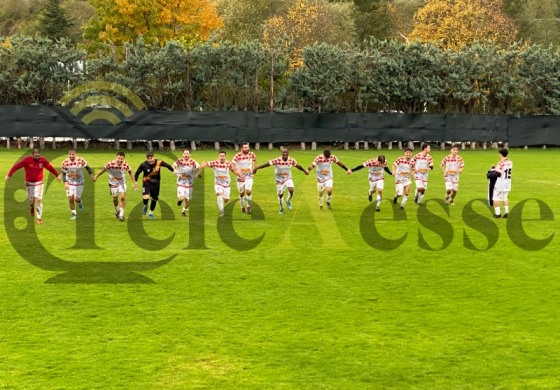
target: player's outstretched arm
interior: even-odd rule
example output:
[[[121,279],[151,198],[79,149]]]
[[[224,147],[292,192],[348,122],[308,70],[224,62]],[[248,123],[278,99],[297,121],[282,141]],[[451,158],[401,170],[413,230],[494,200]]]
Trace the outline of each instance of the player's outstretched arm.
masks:
[[[202,173],[204,169],[205,168],[209,166],[208,163],[209,162],[203,161],[199,166],[197,171],[195,175],[195,177],[201,177]]]
[[[253,170],[253,174],[257,172],[256,171],[267,167],[270,166],[270,162],[266,162],[268,163],[262,164],[260,165],[255,167]]]
[[[388,173],[389,175],[393,175],[393,171],[392,173],[386,165],[384,168],[384,171]]]
[[[105,172],[106,172],[106,168],[104,167],[93,177],[94,178],[92,179],[95,183],[99,177]]]
[[[52,174],[56,177],[59,182],[60,180],[60,175],[58,171],[53,167],[51,163],[45,160],[42,160],[47,162],[44,165],[45,168]]]
[[[130,171],[130,174],[133,180],[133,182],[137,182],[139,177],[140,173],[143,172],[144,164],[143,162],[137,169],[133,177],[132,175],[132,171]]]
[[[243,179],[244,182],[244,177],[237,167],[235,167],[232,163],[232,168],[231,166],[230,171],[234,173],[239,179]]]
[[[85,167],[84,167],[90,176],[90,177],[93,181],[94,175],[94,173],[92,169],[89,165],[85,165]]]
[[[106,168],[104,166],[97,174],[96,173],[92,179],[94,183],[95,182],[96,182],[99,177],[105,172],[106,172]]]
[[[6,176],[5,181],[8,182],[15,172],[20,169],[24,167],[26,161],[22,160],[12,166],[12,167],[9,171]]]
[[[137,181],[133,175],[132,170],[129,170],[128,172],[131,179],[133,183],[133,189],[136,190],[138,189],[137,182]]]
[[[304,168],[303,168],[299,163],[295,165],[296,168],[301,171],[306,175],[310,174],[309,173],[309,171]]]
[[[351,174],[353,172],[350,169],[345,166],[342,162],[338,161],[335,163],[342,168],[347,174]]]
[[[361,164],[351,169],[351,172],[355,172],[364,168],[365,167],[364,164]]]
[[[173,166],[162,160],[161,159],[161,164],[165,167],[172,172],[174,172],[175,171]]]

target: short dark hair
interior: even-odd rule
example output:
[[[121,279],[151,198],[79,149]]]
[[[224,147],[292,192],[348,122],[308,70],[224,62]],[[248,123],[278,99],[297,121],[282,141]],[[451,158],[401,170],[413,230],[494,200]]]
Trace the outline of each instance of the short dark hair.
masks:
[[[146,157],[151,157],[149,156],[153,157],[154,155],[153,151],[149,150],[151,151],[149,151],[146,153]]]
[[[384,155],[379,155],[377,158],[377,159],[379,163],[383,163],[387,160],[386,159]]]
[[[503,148],[499,150],[500,155],[504,156],[502,157],[507,157],[508,155],[508,149],[504,148]]]
[[[323,155],[327,158],[329,158],[331,155],[331,151],[328,149],[324,149],[323,151]]]
[[[118,156],[122,156],[125,157],[125,152],[121,151],[120,151],[119,152],[118,151],[116,155]]]
[[[412,148],[408,147],[405,149],[405,152],[408,151],[412,152]]]
[[[422,143],[421,145],[421,149],[424,150],[431,145],[428,143]]]

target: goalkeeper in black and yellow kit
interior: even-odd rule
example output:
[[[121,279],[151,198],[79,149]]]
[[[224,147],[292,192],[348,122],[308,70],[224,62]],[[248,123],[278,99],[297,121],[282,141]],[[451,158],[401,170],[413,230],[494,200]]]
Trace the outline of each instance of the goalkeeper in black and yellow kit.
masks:
[[[147,151],[146,156],[147,160],[142,163],[138,168],[134,176],[137,182],[140,174],[143,173],[142,188],[143,202],[144,206],[142,211],[143,215],[146,215],[148,208],[148,203],[151,198],[149,215],[148,216],[149,219],[154,219],[154,211],[159,197],[161,177],[161,167],[165,167],[174,173],[173,167],[169,164],[159,159],[155,159],[153,151]]]

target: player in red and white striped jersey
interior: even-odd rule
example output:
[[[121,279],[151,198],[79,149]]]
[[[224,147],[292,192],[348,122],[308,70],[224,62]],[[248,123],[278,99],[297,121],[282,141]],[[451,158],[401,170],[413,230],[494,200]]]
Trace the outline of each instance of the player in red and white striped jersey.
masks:
[[[442,160],[440,167],[444,175],[446,191],[445,203],[454,205],[454,200],[458,190],[459,175],[463,172],[464,166],[464,161],[458,154],[458,149],[457,145],[452,145],[451,149],[451,153]]]
[[[425,143],[421,145],[422,151],[414,156],[412,160],[413,165],[413,169],[415,180],[415,196],[414,201],[419,205],[421,205],[428,183],[428,175],[430,170],[433,170],[433,159],[429,153],[431,150],[431,146]]]
[[[63,161],[61,169],[62,173],[62,178],[65,185],[66,193],[68,198],[71,215],[72,220],[76,219],[76,205],[78,206],[78,210],[83,210],[82,196],[85,180],[83,169],[86,169],[92,179],[93,179],[94,175],[93,171],[82,157],[76,155],[76,151],[72,149],[68,153],[68,157]]]
[[[230,171],[243,180],[243,177],[234,164],[226,160],[226,151],[220,151],[217,160],[201,163],[200,170],[206,167],[212,168],[214,175],[215,192],[217,199],[217,203],[219,210],[219,216],[222,217],[225,215],[224,207],[230,198],[230,177],[229,173]]]
[[[329,210],[331,209],[331,203],[333,183],[333,174],[332,163],[336,164],[346,171],[347,175],[353,172],[345,166],[335,155],[332,155],[330,150],[325,149],[322,154],[317,156],[309,167],[307,172],[311,172],[313,168],[317,167],[316,173],[317,179],[317,187],[319,199],[319,206],[321,210],[323,207],[323,197],[326,190],[326,204]]]
[[[194,180],[197,176],[197,172],[200,166],[190,155],[190,150],[184,150],[182,157],[173,164],[173,168],[175,169],[177,177],[177,196],[178,200],[177,205],[180,206],[184,203],[181,213],[182,216],[186,216],[190,203],[194,184]]]
[[[284,214],[283,197],[285,189],[288,189],[289,194],[286,203],[287,208],[291,210],[291,202],[294,192],[294,184],[292,179],[291,168],[294,167],[308,175],[310,173],[300,165],[297,161],[290,157],[288,149],[283,148],[281,157],[270,160],[266,163],[256,167],[253,172],[254,174],[258,170],[271,166],[275,166],[275,175],[278,201],[280,205],[279,213]]]
[[[242,212],[251,213],[252,189],[253,183],[253,171],[256,167],[256,156],[250,149],[249,143],[244,143],[240,152],[235,155],[232,161],[243,176],[243,180],[238,178],[237,183],[239,194],[240,203]]]
[[[125,173],[128,173],[133,183],[133,189],[137,191],[137,184],[135,180],[130,166],[125,160],[125,152],[118,152],[115,160],[110,161],[94,176],[93,181],[96,181],[104,172],[108,172],[109,179],[108,177],[110,192],[113,200],[113,204],[116,212],[115,215],[118,220],[122,222],[124,221],[124,212],[126,204],[126,178]]]
[[[12,166],[4,180],[8,182],[14,173],[23,167],[25,171],[25,184],[28,201],[30,208],[30,214],[32,217],[36,214],[37,224],[43,224],[42,217],[43,205],[42,201],[43,193],[43,170],[46,169],[54,175],[56,176],[56,180],[60,181],[61,178],[56,170],[46,158],[40,156],[40,152],[37,148],[32,150],[32,155],[24,158]]]
[[[400,196],[404,196],[400,204],[402,210],[406,204],[410,190],[411,180],[411,176],[413,171],[412,152],[411,148],[406,148],[404,156],[399,157],[393,164],[392,171],[393,176],[395,176],[395,184],[396,192],[393,201],[394,204],[396,204]]]
[[[382,197],[382,192],[384,188],[384,171],[391,175],[393,174],[388,168],[385,157],[384,155],[379,155],[377,158],[371,159],[356,167],[351,170],[353,172],[357,171],[363,168],[367,167],[369,172],[368,177],[370,185],[368,193],[368,199],[371,203],[373,197],[373,193],[377,193],[376,200],[376,211],[380,211],[380,204]]]

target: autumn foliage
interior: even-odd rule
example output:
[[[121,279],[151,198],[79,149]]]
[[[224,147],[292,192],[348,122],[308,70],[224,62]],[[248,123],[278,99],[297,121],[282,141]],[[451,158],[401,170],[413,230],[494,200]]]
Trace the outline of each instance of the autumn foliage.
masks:
[[[193,43],[206,40],[212,31],[222,27],[222,21],[218,16],[212,3],[206,0],[90,0],[96,11],[96,16],[85,29],[85,36],[93,41],[111,42],[117,45],[121,45],[128,41],[134,41],[139,35],[143,36],[147,43],[156,42],[163,43],[171,39],[188,43]]]
[[[503,46],[514,41],[517,35],[517,28],[514,22],[503,13],[503,0],[428,0],[425,6],[419,9],[415,17],[414,28],[410,37],[423,42],[433,42],[444,48],[459,49],[468,44],[478,41],[491,40]]]
[[[292,66],[297,68],[302,65],[302,54],[305,47],[317,42],[322,42],[334,44],[338,44],[353,39],[355,35],[355,28],[351,20],[344,17],[349,15],[347,4],[330,3],[323,0],[296,0],[285,14],[268,19],[264,24],[263,42],[269,45],[275,42],[280,38],[284,38],[292,50],[291,55]]]

